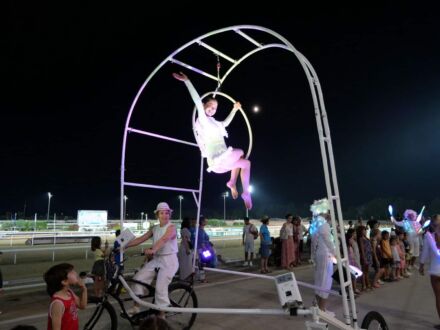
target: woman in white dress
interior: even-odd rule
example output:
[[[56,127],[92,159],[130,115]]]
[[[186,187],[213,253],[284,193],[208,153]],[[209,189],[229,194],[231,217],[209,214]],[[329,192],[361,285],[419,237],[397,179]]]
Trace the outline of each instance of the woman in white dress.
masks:
[[[238,196],[238,192],[236,186],[238,175],[240,175],[243,190],[241,196],[247,209],[252,209],[252,201],[249,187],[251,162],[243,158],[244,154],[243,150],[225,146],[224,138],[228,136],[225,128],[230,124],[236,113],[241,107],[240,102],[235,103],[231,112],[227,118],[221,122],[214,119],[214,116],[217,110],[218,104],[217,100],[213,98],[208,99],[204,104],[199,95],[191,82],[185,74],[181,72],[179,73],[173,73],[174,78],[185,83],[196,106],[198,118],[196,123],[198,138],[198,143],[204,157],[206,157],[209,166],[208,171],[212,171],[216,173],[225,173],[231,171],[231,176],[226,185],[231,191],[231,195],[235,200]]]
[[[436,215],[432,218],[429,230],[425,234],[424,239],[424,243],[422,253],[420,259],[420,264],[419,271],[421,275],[424,275],[425,271],[424,267],[425,263],[430,263],[430,267],[428,273],[430,274],[431,284],[435,295],[437,312],[440,319],[440,215]],[[435,328],[440,330],[440,325],[436,325]]]

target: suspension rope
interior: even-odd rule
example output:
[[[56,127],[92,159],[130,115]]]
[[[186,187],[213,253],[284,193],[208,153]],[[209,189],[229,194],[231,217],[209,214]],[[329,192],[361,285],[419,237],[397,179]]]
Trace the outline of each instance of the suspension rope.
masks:
[[[217,78],[218,80],[217,87],[213,95],[214,99],[216,97],[216,93],[220,91],[221,85],[220,73],[221,67],[220,59],[218,54],[216,54],[217,60],[217,67],[216,65],[217,71]]]

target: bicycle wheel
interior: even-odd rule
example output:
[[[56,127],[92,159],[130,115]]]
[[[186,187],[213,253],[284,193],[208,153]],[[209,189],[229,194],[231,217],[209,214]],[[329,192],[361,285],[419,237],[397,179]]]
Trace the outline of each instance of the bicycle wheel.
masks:
[[[363,320],[361,327],[362,329],[373,330],[387,330],[389,329],[387,325],[385,320],[381,314],[375,311],[369,311],[371,312],[367,313]]]
[[[198,302],[197,297],[192,287],[185,283],[180,282],[170,283],[169,290],[169,296],[170,302],[172,307],[191,308],[198,308]],[[198,313],[179,313],[175,312],[173,313],[169,312],[166,316],[167,321],[172,329],[190,329],[194,323]]]
[[[89,297],[88,302],[88,306],[93,305],[92,309],[92,314],[87,322],[82,329],[86,330],[117,330],[117,324],[118,322],[116,313],[112,305],[104,298],[104,299],[96,297]]]

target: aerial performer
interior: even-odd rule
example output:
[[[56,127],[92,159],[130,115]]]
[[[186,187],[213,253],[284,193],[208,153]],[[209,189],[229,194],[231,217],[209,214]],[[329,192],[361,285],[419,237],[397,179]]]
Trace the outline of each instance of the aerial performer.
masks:
[[[226,184],[231,191],[231,195],[235,200],[238,196],[238,192],[236,186],[238,175],[240,175],[243,190],[241,196],[247,209],[252,209],[252,201],[249,189],[250,174],[251,162],[244,158],[244,154],[243,150],[226,146],[224,138],[229,136],[226,129],[233,119],[236,113],[241,107],[240,102],[235,103],[231,112],[224,121],[218,121],[214,118],[218,105],[217,99],[209,98],[203,103],[198,93],[191,82],[185,74],[181,72],[179,73],[173,73],[174,78],[184,82],[196,106],[198,118],[195,124],[197,142],[201,150],[203,157],[207,158],[208,168],[208,172],[221,173],[231,172],[230,180]]]

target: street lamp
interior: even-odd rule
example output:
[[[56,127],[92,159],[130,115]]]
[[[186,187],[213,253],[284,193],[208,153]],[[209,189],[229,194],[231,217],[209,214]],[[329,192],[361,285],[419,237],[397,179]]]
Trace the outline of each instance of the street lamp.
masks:
[[[125,195],[124,196],[124,217],[128,216],[127,215],[127,210],[126,206],[128,197]]]
[[[48,206],[47,217],[47,221],[49,221],[50,209],[50,203],[51,199],[53,196],[49,191],[48,193]]]
[[[249,194],[252,194],[253,190],[254,190],[252,185],[249,185],[248,190]],[[248,214],[249,211],[246,207],[246,217],[250,216]]]
[[[179,195],[178,197],[180,205],[180,207],[179,220],[182,220],[182,200],[184,199],[182,195]]]
[[[222,196],[224,200],[224,222],[226,219],[226,198],[229,197],[229,192],[224,192],[222,195]]]

